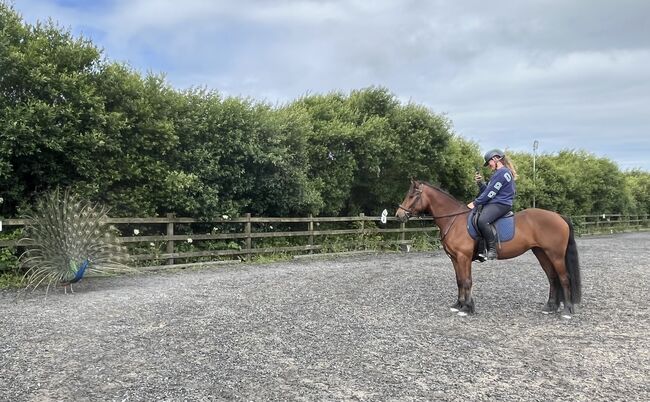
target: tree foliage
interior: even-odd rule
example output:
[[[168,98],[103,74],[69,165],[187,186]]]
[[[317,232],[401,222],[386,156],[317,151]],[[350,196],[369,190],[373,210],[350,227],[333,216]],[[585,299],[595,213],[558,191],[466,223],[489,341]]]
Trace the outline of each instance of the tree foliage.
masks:
[[[516,204],[517,209],[531,207],[534,194],[537,207],[554,210],[570,215],[583,215],[604,213],[639,214],[648,213],[648,188],[643,188],[643,177],[648,182],[650,174],[641,171],[621,172],[614,162],[606,158],[599,157],[582,150],[565,150],[555,154],[543,154],[537,156],[535,174],[532,169],[532,155],[523,153],[515,153],[511,155],[516,162],[520,176],[517,185],[518,194]]]
[[[91,41],[75,37],[52,22],[26,25],[12,7],[0,1],[0,184],[2,216],[16,216],[30,207],[40,194],[57,187],[70,187],[87,200],[109,205],[115,215],[138,216],[172,213],[185,216],[206,217],[252,213],[256,215],[302,215],[375,214],[400,202],[412,177],[440,185],[460,199],[470,200],[477,191],[472,179],[475,166],[482,162],[478,145],[455,134],[450,120],[418,104],[400,102],[387,88],[371,87],[350,92],[307,95],[285,105],[273,106],[250,99],[221,96],[218,92],[197,88],[180,92],[172,88],[162,75],[148,74],[143,76],[126,65],[108,61]],[[558,154],[538,155],[533,176],[531,154],[511,153],[519,169],[517,209],[532,206],[533,195],[537,206],[568,214],[609,213],[650,210],[650,177],[643,171],[621,172],[612,161],[581,151],[565,150]]]

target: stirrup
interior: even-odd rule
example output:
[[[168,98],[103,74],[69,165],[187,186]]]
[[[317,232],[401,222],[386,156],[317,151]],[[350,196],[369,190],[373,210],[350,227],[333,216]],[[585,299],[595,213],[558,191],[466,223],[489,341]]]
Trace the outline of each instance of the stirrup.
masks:
[[[498,257],[496,250],[488,250],[487,255],[487,259],[490,260],[496,260]]]

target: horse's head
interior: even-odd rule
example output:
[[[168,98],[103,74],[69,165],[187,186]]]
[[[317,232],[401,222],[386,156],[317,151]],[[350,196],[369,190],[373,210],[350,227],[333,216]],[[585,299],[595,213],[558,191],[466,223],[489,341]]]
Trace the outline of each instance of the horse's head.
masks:
[[[416,216],[422,213],[426,207],[426,203],[422,201],[422,196],[424,185],[423,183],[415,180],[411,180],[411,185],[404,199],[397,209],[396,216],[400,222],[406,222],[412,216]]]

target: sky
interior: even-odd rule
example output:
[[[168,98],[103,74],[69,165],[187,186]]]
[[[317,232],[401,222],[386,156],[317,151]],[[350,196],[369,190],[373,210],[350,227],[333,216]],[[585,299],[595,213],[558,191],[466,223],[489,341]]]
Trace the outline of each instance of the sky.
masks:
[[[83,35],[103,50],[106,60],[126,63],[141,73],[165,74],[169,84],[178,89],[198,87],[214,90],[225,96],[240,96],[280,106],[308,94],[344,93],[373,86],[385,87],[403,103],[414,102],[446,116],[453,124],[455,134],[474,142],[484,151],[494,148],[549,155],[562,150],[582,150],[613,160],[623,170],[639,168],[650,172],[650,1],[641,0],[463,0],[211,0],[14,0],[14,6],[28,24],[51,19],[76,35]]]

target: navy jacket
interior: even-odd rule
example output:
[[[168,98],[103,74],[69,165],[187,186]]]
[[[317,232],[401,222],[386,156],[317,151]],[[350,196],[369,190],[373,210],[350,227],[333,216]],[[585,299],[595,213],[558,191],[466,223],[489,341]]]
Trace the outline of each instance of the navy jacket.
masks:
[[[516,189],[514,178],[512,172],[506,167],[502,167],[494,172],[487,185],[480,183],[481,194],[473,201],[476,206],[491,203],[497,203],[510,206],[513,205]]]

